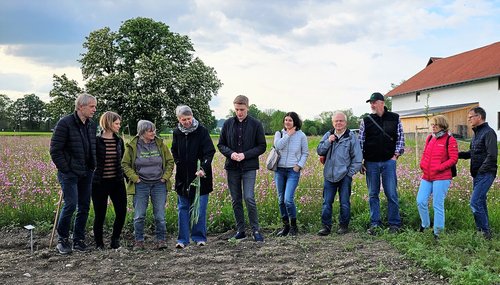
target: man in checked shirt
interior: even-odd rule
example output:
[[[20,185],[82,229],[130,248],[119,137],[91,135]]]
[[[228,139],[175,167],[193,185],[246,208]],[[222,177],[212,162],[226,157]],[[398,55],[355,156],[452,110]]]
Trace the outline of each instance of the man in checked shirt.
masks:
[[[389,231],[392,233],[397,233],[402,225],[399,209],[399,200],[397,190],[396,161],[403,154],[405,145],[403,128],[398,114],[389,111],[385,106],[384,96],[380,93],[376,92],[365,102],[370,103],[372,113],[361,121],[359,137],[363,154],[364,163],[361,172],[366,174],[366,178],[369,195],[370,217],[370,226],[367,234],[376,235],[382,225],[380,214],[380,201],[379,197],[381,180],[388,203],[388,217]]]

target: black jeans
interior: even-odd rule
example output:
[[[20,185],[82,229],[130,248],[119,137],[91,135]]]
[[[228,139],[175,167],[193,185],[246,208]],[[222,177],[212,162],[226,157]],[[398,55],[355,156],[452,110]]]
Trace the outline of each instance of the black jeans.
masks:
[[[93,184],[92,191],[92,198],[95,216],[93,230],[94,234],[94,238],[97,244],[103,244],[103,227],[107,210],[108,196],[112,201],[115,213],[115,220],[113,226],[112,239],[118,239],[122,231],[125,222],[127,202],[124,180],[110,179],[102,179],[99,183]]]

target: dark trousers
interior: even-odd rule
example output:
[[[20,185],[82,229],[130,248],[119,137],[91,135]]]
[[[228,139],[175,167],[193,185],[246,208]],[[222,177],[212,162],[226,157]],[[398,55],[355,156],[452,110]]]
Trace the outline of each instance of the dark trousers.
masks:
[[[112,201],[115,213],[115,220],[113,226],[112,239],[118,239],[122,231],[125,222],[127,202],[124,180],[110,179],[102,179],[99,183],[93,184],[92,193],[92,198],[95,216],[93,230],[94,234],[94,238],[97,244],[103,244],[103,229],[106,213],[107,212],[108,196]]]

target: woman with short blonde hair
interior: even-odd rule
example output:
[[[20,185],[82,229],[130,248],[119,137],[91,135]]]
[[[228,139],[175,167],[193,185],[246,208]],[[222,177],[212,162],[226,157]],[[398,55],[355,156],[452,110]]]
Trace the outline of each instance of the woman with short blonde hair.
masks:
[[[434,236],[436,240],[444,229],[445,221],[445,214],[444,203],[451,181],[453,175],[451,169],[457,162],[458,158],[458,152],[457,141],[448,130],[449,126],[446,116],[438,115],[431,118],[432,133],[428,136],[420,164],[420,167],[423,172],[419,189],[416,200],[421,221],[420,230],[422,232],[430,226],[430,221],[428,208],[428,204],[431,193],[433,198],[434,218]]]
[[[124,151],[124,141],[117,135],[121,126],[121,118],[116,112],[107,111],[101,116],[99,121],[102,131],[96,138],[96,152],[97,164],[93,179],[92,198],[95,215],[93,230],[95,243],[97,249],[104,249],[103,234],[103,229],[108,203],[108,198],[110,198],[114,207],[115,217],[110,245],[111,248],[115,249],[120,247],[120,236],[125,222],[127,201],[124,181],[123,170],[121,163]]]

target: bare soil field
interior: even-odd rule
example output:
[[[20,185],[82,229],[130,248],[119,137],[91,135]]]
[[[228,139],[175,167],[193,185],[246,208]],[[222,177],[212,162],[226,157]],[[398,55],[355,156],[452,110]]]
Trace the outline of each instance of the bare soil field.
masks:
[[[446,280],[420,268],[406,259],[387,243],[364,234],[352,233],[341,236],[334,234],[327,237],[320,237],[309,234],[301,234],[294,238],[278,238],[267,232],[265,243],[256,243],[251,238],[238,242],[228,242],[231,232],[210,236],[206,246],[189,245],[184,249],[175,249],[175,236],[169,235],[168,241],[169,247],[162,251],[154,249],[151,235],[147,237],[146,243],[147,249],[143,251],[132,251],[132,235],[125,235],[121,248],[117,249],[95,250],[90,242],[88,252],[76,252],[67,256],[59,255],[54,248],[48,249],[50,235],[42,236],[35,236],[35,249],[32,255],[30,251],[29,234],[25,229],[2,229],[0,233],[0,283],[5,284],[203,284],[447,284]]]

